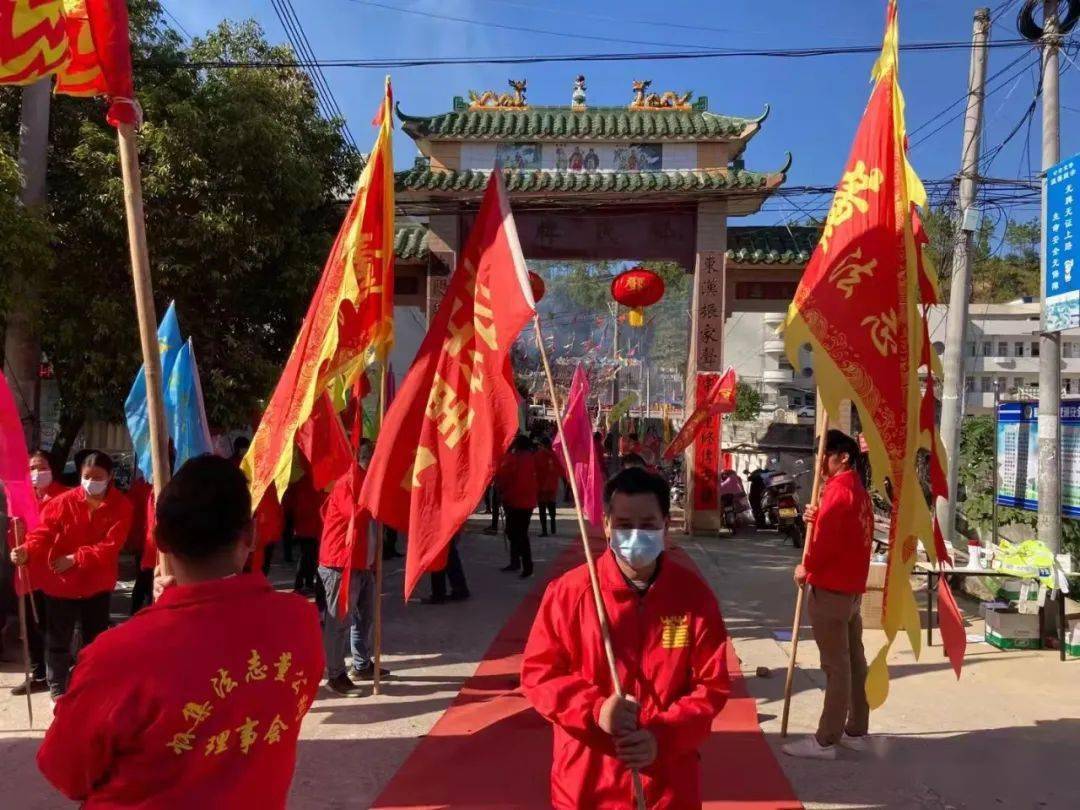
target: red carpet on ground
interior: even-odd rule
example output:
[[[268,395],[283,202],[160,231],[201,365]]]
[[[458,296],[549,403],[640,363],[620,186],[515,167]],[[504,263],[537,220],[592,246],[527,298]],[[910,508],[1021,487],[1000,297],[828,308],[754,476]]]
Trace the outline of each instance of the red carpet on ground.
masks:
[[[548,808],[552,736],[549,724],[533,711],[518,688],[521,655],[545,586],[541,583],[525,598],[493,642],[474,675],[466,682],[456,699],[399,770],[372,807],[381,809],[490,808]],[[732,685],[731,697],[714,724],[713,734],[701,750],[705,809],[750,808],[785,810],[801,806],[759,728],[755,700],[748,695],[733,646],[728,647]],[[551,577],[558,576],[583,560],[579,547],[566,550],[552,565]],[[676,552],[684,563],[693,564],[680,552]]]

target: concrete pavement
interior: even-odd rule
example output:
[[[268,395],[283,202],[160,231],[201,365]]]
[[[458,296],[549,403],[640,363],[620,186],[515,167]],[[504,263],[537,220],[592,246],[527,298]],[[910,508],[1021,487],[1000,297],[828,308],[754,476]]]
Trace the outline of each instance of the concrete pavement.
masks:
[[[798,553],[769,532],[746,538],[677,538],[718,593],[767,737],[801,799],[811,808],[1070,808],[1078,806],[1074,767],[1080,756],[1080,662],[1059,663],[1055,652],[1001,652],[984,644],[971,645],[962,681],[957,683],[938,645],[916,662],[901,638],[892,654],[892,693],[886,705],[872,716],[875,751],[829,763],[796,761],[779,754],[779,719],[788,644],[774,640],[773,631],[790,630],[794,593],[789,577]],[[502,538],[471,532],[461,546],[473,600],[433,607],[402,603],[400,560],[388,564],[384,599],[386,666],[393,670],[383,695],[344,700],[322,691],[304,723],[290,808],[366,808],[453,699],[510,613],[534,583],[497,570],[508,560]],[[70,807],[40,777],[32,761],[50,713],[45,696],[34,696],[38,731],[25,731],[25,701],[6,692],[21,678],[20,664],[0,664],[0,760],[6,765],[1,806],[32,810]],[[791,719],[792,733],[806,733],[815,727],[824,685],[807,627],[800,648]],[[562,537],[543,539],[533,536],[537,579],[561,549],[573,543],[569,513],[560,516]],[[871,656],[884,641],[880,631],[866,631],[866,646]],[[770,679],[753,676],[759,665],[770,669]],[[969,632],[981,634],[981,622],[973,621]],[[284,569],[275,569],[280,583],[288,577]]]

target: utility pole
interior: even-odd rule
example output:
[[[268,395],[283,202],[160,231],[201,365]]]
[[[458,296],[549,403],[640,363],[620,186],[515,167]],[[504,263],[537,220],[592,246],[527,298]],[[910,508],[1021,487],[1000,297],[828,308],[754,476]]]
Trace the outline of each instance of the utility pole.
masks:
[[[979,217],[974,205],[977,192],[987,65],[987,51],[991,22],[989,8],[980,8],[975,12],[969,81],[969,92],[964,131],[960,176],[958,222],[955,237],[952,272],[946,331],[941,422],[941,435],[948,457],[947,477],[948,496],[939,506],[939,521],[948,542],[952,543],[954,539],[961,428],[964,416],[965,354],[971,288],[973,243]]]
[[[12,387],[29,446],[40,446],[41,436],[39,368],[41,355],[40,344],[27,312],[31,307],[21,306],[8,311],[3,350],[5,375]],[[20,201],[25,208],[39,208],[46,204],[46,179],[51,89],[51,77],[47,77],[22,88],[19,136],[18,163],[23,179]],[[25,288],[29,294],[34,295],[37,287],[28,279]]]
[[[1038,507],[1037,538],[1055,554],[1061,552],[1062,519],[1060,457],[1061,344],[1059,332],[1043,332],[1040,336],[1038,434]],[[1045,0],[1042,49],[1043,103],[1042,139],[1042,170],[1046,171],[1060,161],[1059,92],[1059,46],[1057,0]],[[1044,184],[1041,228],[1045,245],[1047,228]],[[1045,286],[1046,276],[1046,251],[1042,250],[1041,275]],[[1043,289],[1043,303],[1047,293]]]

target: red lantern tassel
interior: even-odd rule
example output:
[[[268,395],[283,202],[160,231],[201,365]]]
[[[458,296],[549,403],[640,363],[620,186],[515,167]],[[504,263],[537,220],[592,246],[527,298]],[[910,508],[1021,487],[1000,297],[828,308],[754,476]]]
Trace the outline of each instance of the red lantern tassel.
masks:
[[[644,309],[641,307],[633,307],[629,309],[628,325],[632,327],[642,327],[644,323]]]

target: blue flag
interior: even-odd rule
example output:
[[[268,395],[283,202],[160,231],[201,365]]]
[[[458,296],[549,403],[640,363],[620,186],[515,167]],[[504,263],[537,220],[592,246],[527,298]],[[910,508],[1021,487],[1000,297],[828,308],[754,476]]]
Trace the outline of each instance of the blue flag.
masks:
[[[188,459],[213,451],[199,376],[191,340],[189,339],[182,347],[171,370],[165,392],[166,410],[170,432],[176,452],[175,468],[179,469]]]
[[[145,374],[145,368],[141,367],[125,402],[125,413],[128,429],[131,436],[138,467],[148,482],[153,481],[150,442],[149,418]],[[183,344],[175,308],[175,302],[171,302],[157,332],[161,360],[163,381],[169,381],[174,364]],[[166,401],[166,421],[170,422],[168,411],[169,405]]]

